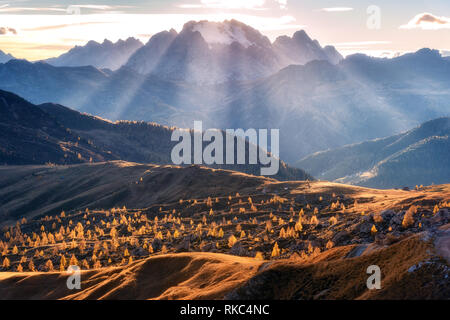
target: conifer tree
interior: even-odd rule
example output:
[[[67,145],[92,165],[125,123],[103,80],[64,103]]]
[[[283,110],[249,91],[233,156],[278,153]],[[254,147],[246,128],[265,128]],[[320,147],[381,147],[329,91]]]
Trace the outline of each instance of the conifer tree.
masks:
[[[256,252],[255,259],[258,260],[262,260],[260,261],[264,260],[264,258],[261,252],[257,251],[259,252]]]
[[[280,256],[280,250],[278,246],[277,242],[275,242],[271,255],[271,257],[276,257]]]
[[[234,245],[237,241],[236,237],[233,235],[231,235],[228,240],[228,244],[229,248],[233,247]]]
[[[378,231],[375,225],[372,225],[371,232],[373,234],[377,233]]]
[[[436,215],[439,211],[439,206],[437,205],[435,205],[433,210],[433,214]]]
[[[326,248],[329,249],[331,249],[334,245],[334,243],[330,240],[329,239],[326,245]]]
[[[7,269],[10,267],[10,260],[6,257],[5,257],[2,264],[2,268],[6,270]]]
[[[414,223],[414,214],[418,213],[417,212],[417,207],[413,205],[407,210],[402,221],[402,224],[403,228],[407,228],[413,225]]]
[[[74,256],[76,255],[72,255],[72,256],[69,262],[69,265],[73,266],[77,266],[78,265],[78,261],[76,257]]]
[[[49,258],[45,264],[45,269],[50,272],[53,271],[54,271],[54,267],[52,262]]]
[[[34,264],[32,259],[31,258],[28,266],[28,269],[32,272],[36,271],[35,268]]]

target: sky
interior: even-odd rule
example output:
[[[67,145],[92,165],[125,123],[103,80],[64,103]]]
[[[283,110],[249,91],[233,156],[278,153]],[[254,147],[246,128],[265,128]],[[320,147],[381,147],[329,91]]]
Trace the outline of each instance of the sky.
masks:
[[[133,36],[145,43],[155,33],[173,28],[179,32],[186,22],[192,20],[201,20],[222,21],[228,19],[236,19],[258,29],[272,40],[281,35],[291,35],[302,28],[313,38],[317,39],[322,45],[334,45],[344,55],[359,52],[375,56],[384,56],[389,57],[427,47],[437,49],[450,54],[450,0],[444,0],[307,0],[133,0],[129,1],[109,0],[87,0],[83,1],[69,0],[0,0],[0,51],[13,54],[17,58],[22,58],[34,61],[60,55],[76,45],[83,45],[91,39],[100,42],[106,39],[115,41]]]

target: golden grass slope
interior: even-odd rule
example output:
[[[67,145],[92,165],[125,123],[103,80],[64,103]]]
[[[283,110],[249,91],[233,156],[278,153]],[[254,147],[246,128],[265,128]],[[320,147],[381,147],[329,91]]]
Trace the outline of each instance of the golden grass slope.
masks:
[[[185,253],[161,255],[135,262],[127,266],[82,272],[82,290],[67,290],[66,283],[68,273],[0,273],[0,298],[6,299],[260,299],[450,299],[450,292],[448,244],[450,240],[450,227],[447,225],[434,232],[425,232],[411,236],[391,246],[366,249],[360,256],[348,258],[349,253],[357,247],[354,245],[334,248],[323,253],[309,261],[296,260],[258,261],[254,259],[214,253]],[[379,265],[382,271],[382,290],[367,290],[366,281],[369,276],[365,271],[369,265]]]
[[[135,262],[125,267],[111,268],[82,272],[82,291],[67,289],[66,282],[69,275],[64,273],[0,273],[0,295],[2,299],[221,299],[228,293],[242,284],[257,273],[259,267],[263,262],[250,258],[246,258],[222,254],[204,253],[182,253],[162,255]]]

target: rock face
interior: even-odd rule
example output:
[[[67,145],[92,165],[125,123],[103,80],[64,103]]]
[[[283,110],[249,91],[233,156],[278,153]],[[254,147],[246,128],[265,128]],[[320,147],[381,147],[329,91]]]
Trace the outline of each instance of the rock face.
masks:
[[[448,209],[444,208],[445,209],[440,209],[437,213],[432,219],[432,223],[440,224],[447,223],[448,223],[450,219],[450,215]]]
[[[238,256],[248,256],[249,254],[247,250],[243,247],[241,243],[237,242],[238,243],[234,244],[230,251],[231,254]]]
[[[332,249],[334,258],[315,261],[311,263],[277,261],[265,264],[260,267],[258,274],[251,278],[243,285],[228,293],[224,298],[231,300],[263,299],[267,300],[276,299],[308,300],[329,299],[425,299],[447,299],[450,292],[450,268],[441,257],[448,258],[448,249],[443,251],[442,247],[449,243],[448,231],[444,228],[430,235],[430,241],[425,241],[421,239],[422,234],[406,237],[394,245],[388,244],[383,246],[371,245],[348,246]],[[354,267],[359,268],[366,265],[368,261],[383,261],[383,272],[389,275],[383,282],[383,290],[367,290],[365,273],[352,272]]]
[[[159,33],[152,37],[146,45],[135,53],[127,62],[126,67],[143,74],[153,74],[163,79],[205,84],[220,83],[238,80],[253,80],[265,77],[291,64],[304,64],[313,60],[324,60],[337,64],[343,57],[332,47],[322,48],[318,42],[309,38],[304,31],[297,32],[293,38],[286,37],[280,38],[272,44],[269,39],[253,28],[235,20],[228,20],[221,23],[206,21],[192,21],[185,24],[179,35],[173,30]]]
[[[317,40],[312,40],[303,29],[294,33],[293,37],[284,36],[278,37],[274,43],[273,46],[278,55],[284,60],[286,65],[291,64],[305,64],[313,60],[325,60],[335,64],[339,63],[343,58],[341,54],[332,46],[327,46],[323,49]]]
[[[162,246],[163,245],[161,240],[157,238],[153,239],[153,240],[151,244],[153,248],[153,250],[161,250]]]
[[[190,250],[191,237],[185,237],[181,243],[177,246],[176,251],[179,252],[189,252]]]
[[[337,245],[341,245],[345,244],[346,241],[350,240],[350,234],[346,231],[341,231],[337,233],[336,233],[332,239],[333,243]]]
[[[396,215],[395,211],[391,210],[382,210],[380,214],[384,222],[385,221],[390,221],[390,219]]]
[[[175,30],[171,29],[170,31],[164,31],[157,34],[151,37],[147,44],[135,52],[129,59],[126,63],[126,67],[136,71],[141,74],[148,74],[153,72],[160,62],[161,58],[167,53],[167,51],[175,38],[176,38],[178,34]]]

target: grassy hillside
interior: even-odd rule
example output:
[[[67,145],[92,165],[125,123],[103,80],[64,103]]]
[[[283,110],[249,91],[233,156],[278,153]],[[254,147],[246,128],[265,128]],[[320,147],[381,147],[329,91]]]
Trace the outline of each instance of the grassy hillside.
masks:
[[[75,111],[59,105],[47,104],[36,106],[13,94],[0,90],[0,129],[2,134],[0,138],[0,164],[14,165],[31,164],[64,164],[85,163],[112,160],[121,160],[144,163],[171,164],[171,151],[177,142],[171,142],[171,136],[174,129],[153,123],[124,121],[112,122]],[[314,179],[301,169],[289,167],[281,160],[279,173],[273,177],[282,180],[299,180]],[[260,169],[262,165],[258,164],[230,165],[212,165],[215,167],[244,172],[249,174],[260,175]],[[246,151],[250,143],[246,142]]]

